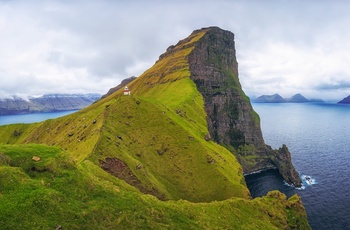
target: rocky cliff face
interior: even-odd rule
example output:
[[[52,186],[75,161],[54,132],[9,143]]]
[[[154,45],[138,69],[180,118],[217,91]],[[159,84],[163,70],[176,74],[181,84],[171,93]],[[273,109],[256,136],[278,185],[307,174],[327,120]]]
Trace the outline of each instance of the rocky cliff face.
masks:
[[[216,27],[212,27],[193,32],[197,33],[204,30],[208,30],[205,34],[197,43],[195,47],[189,56],[191,78],[195,83],[199,92],[203,95],[207,117],[208,128],[212,139],[218,143],[222,144],[235,153],[243,167],[244,173],[249,173],[270,168],[277,168],[287,182],[296,186],[301,186],[301,181],[295,169],[292,164],[290,154],[288,150],[285,146],[278,150],[273,150],[268,146],[264,142],[260,126],[259,116],[254,112],[249,99],[244,93],[239,82],[238,75],[238,65],[236,57],[234,38],[234,34]]]

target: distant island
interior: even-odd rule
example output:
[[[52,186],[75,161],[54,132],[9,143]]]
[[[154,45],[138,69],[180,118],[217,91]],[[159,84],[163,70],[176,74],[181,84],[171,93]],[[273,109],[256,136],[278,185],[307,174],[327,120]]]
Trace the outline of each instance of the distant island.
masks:
[[[316,102],[323,103],[325,102],[321,99],[308,99],[299,93],[298,93],[289,98],[284,98],[278,94],[268,95],[264,95],[260,96],[255,99],[252,99],[252,102],[259,103],[299,103]]]
[[[336,103],[341,104],[350,104],[350,95],[346,97],[345,98],[338,102]]]
[[[100,94],[91,93],[93,94],[48,94],[38,97],[31,97],[27,100],[23,98],[17,96],[13,96],[5,98],[0,98],[0,115],[10,115],[25,114],[43,112],[54,112],[61,111],[78,110],[83,108],[91,104],[95,101],[101,98]]]

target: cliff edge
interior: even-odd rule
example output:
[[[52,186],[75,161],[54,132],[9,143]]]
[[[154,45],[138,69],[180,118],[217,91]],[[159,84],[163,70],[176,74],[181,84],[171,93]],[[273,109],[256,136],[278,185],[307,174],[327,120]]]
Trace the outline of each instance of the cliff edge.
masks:
[[[297,187],[301,187],[301,180],[292,163],[290,153],[284,144],[279,150],[274,150],[269,146],[265,145],[260,126],[260,120],[258,115],[253,109],[249,99],[243,91],[238,78],[238,64],[236,58],[234,35],[232,32],[223,30],[217,27],[212,27],[193,32],[198,33],[203,30],[207,31],[205,35],[198,41],[194,49],[189,56],[189,66],[191,74],[191,78],[196,84],[198,90],[203,96],[205,103],[205,110],[207,114],[207,122],[210,135],[215,142],[225,146],[235,154],[243,167],[244,173],[250,173],[261,170],[273,168],[277,168],[287,182]]]

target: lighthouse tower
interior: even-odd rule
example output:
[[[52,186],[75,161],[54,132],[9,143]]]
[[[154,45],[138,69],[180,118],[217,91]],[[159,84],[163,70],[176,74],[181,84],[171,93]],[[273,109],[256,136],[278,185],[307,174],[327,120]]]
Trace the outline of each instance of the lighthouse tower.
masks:
[[[125,86],[124,91],[124,95],[130,95],[130,91],[127,86]]]

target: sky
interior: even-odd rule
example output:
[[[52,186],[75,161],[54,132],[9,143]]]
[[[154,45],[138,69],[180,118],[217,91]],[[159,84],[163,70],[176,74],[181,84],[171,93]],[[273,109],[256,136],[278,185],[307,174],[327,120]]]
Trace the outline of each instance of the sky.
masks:
[[[103,94],[126,78],[140,75],[153,65],[166,48],[191,34],[193,30],[211,26],[218,26],[235,34],[236,53],[239,66],[239,78],[244,91],[248,96],[253,97],[278,93],[287,98],[299,92],[308,98],[320,98],[324,100],[340,100],[350,94],[350,1],[332,0],[206,0],[147,1],[79,0],[72,1],[66,0],[30,0],[0,0],[0,98],[11,95],[26,96],[37,96],[50,93],[99,93]]]

